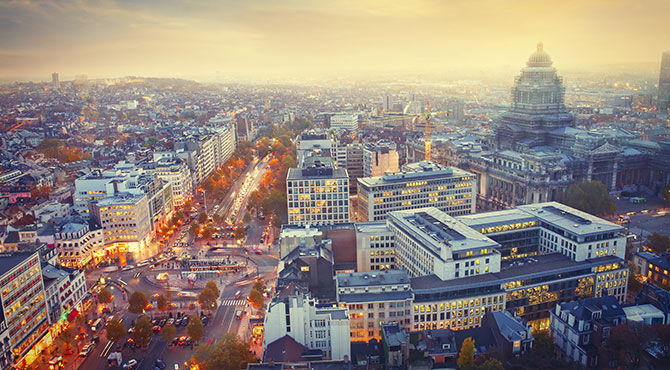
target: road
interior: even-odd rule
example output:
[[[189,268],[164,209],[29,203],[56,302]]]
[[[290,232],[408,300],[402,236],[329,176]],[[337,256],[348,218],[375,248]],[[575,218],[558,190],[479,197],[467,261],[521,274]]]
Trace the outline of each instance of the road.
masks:
[[[221,288],[220,304],[212,314],[209,323],[205,328],[205,334],[199,345],[212,345],[228,332],[238,333],[244,340],[248,339],[248,319],[252,309],[245,300],[252,288],[252,277],[259,276],[268,282],[274,280],[277,263],[277,254],[267,254],[273,252],[271,238],[266,238],[262,246],[258,245],[261,237],[267,230],[267,223],[254,219],[249,224],[245,246],[251,251],[246,251],[242,248],[227,248],[215,240],[207,244],[224,247],[203,251],[208,256],[234,256],[247,258],[249,266],[255,266],[255,272],[246,278],[243,273],[222,277],[217,283]],[[153,370],[156,359],[161,359],[172,370],[176,364],[181,369],[187,368],[186,364],[192,356],[192,349],[188,347],[168,347],[158,332],[153,337],[147,349],[122,348],[123,362],[136,358],[139,364],[138,368]],[[263,175],[267,161],[263,160],[249,166],[231,187],[230,192],[218,206],[217,213],[237,222],[243,218],[248,197],[257,186]],[[145,266],[126,271],[119,271],[103,274],[107,278],[121,282],[129,294],[136,290],[150,293],[165,291],[166,287],[148,278],[162,268],[157,266],[155,271]],[[107,367],[107,358],[121,343],[109,343],[104,335],[100,335],[100,342],[89,356],[83,359],[78,358],[77,365],[81,363],[82,369],[97,369]],[[111,307],[115,309],[114,315],[121,318],[127,330],[135,322],[138,316],[127,311],[127,302],[121,291],[112,285],[107,285],[114,296]],[[166,246],[172,246],[174,242],[191,239],[187,236],[181,237],[182,232],[189,226],[187,222],[171,234],[166,242]],[[205,242],[189,243],[189,251],[193,256],[204,249]],[[103,273],[99,270],[87,275],[87,279],[91,284],[98,280]],[[177,336],[185,335],[185,327],[177,327]],[[246,312],[242,319],[235,319],[238,311]],[[263,255],[254,253],[252,248],[258,248]],[[178,307],[172,310],[175,316],[180,311]],[[239,290],[242,296],[236,299],[235,294]],[[149,316],[158,315],[155,311],[150,311]],[[272,236],[271,227],[268,235]],[[122,341],[131,336],[127,335]],[[215,208],[209,205],[208,209]]]

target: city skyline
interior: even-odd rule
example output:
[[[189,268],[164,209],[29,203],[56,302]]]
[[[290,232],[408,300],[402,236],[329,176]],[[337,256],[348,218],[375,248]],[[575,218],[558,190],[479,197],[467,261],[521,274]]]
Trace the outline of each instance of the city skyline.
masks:
[[[641,3],[628,1],[548,1],[544,2],[479,0],[475,2],[437,2],[425,0],[394,4],[378,1],[340,1],[317,3],[298,1],[280,2],[229,2],[197,1],[186,4],[174,1],[105,1],[93,3],[84,0],[48,1],[17,0],[0,3],[3,38],[0,45],[0,80],[27,79],[47,80],[52,72],[58,71],[64,81],[82,73],[94,77],[115,77],[127,75],[192,78],[196,76],[215,78],[335,77],[339,74],[448,73],[483,70],[517,70],[538,41],[543,42],[561,70],[587,69],[604,70],[606,66],[658,65],[662,52],[670,49],[670,36],[663,18],[670,10],[670,3],[658,0]]]

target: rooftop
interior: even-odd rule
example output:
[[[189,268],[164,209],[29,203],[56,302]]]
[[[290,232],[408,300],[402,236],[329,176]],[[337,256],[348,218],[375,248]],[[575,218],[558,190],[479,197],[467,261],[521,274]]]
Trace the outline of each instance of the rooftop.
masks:
[[[336,277],[337,283],[339,288],[348,287],[358,287],[375,286],[390,285],[409,284],[409,278],[406,272],[402,270],[388,270],[375,273],[371,272],[338,273]]]
[[[537,220],[537,218],[517,208],[471,214],[459,216],[454,217],[459,221],[472,228],[477,229],[525,222]]]
[[[25,260],[37,253],[38,252],[14,252],[12,253],[6,253],[0,254],[0,277],[20,264]]]
[[[290,168],[287,176],[287,180],[317,179],[348,178],[347,174],[346,169],[340,168],[334,168],[324,167],[320,169],[323,171],[313,170],[315,168],[311,167],[306,169],[296,168]]]
[[[374,186],[387,185],[393,183],[403,183],[420,179],[425,179],[435,177],[445,178],[474,176],[474,174],[458,168],[445,166],[434,162],[427,161],[423,161],[404,165],[401,172],[389,173],[379,176],[367,177],[359,178],[358,181],[368,186]]]
[[[623,227],[587,213],[562,204],[557,202],[547,202],[528,205],[521,205],[516,208],[538,218],[542,221],[580,236],[586,236],[594,234],[599,234],[607,232],[624,232]]]

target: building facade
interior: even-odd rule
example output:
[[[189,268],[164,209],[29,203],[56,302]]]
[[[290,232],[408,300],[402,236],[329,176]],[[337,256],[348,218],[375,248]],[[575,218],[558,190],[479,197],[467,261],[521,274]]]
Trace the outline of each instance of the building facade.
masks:
[[[386,140],[382,140],[374,143],[366,143],[364,148],[363,159],[363,176],[366,177],[381,176],[388,172],[394,173],[399,171],[399,158],[395,143]]]
[[[669,110],[670,108],[670,51],[662,53],[662,56],[659,77],[659,86],[657,102],[657,110],[665,115],[670,114]]]
[[[387,227],[386,224],[378,222],[371,222],[367,223],[355,223],[357,263],[356,272],[371,272],[383,270],[396,269],[396,259],[395,236],[394,232]]]
[[[334,130],[347,130],[352,132],[358,130],[358,114],[339,113],[334,115],[330,118],[330,128]]]
[[[381,342],[382,336],[382,325],[396,323],[405,328],[411,328],[413,295],[409,278],[404,271],[397,270],[393,271],[340,273],[336,274],[337,301],[342,308],[348,308],[351,334],[351,341],[361,341],[368,342],[374,338]]]
[[[138,253],[144,249],[149,243],[151,236],[151,221],[148,203],[146,195],[142,194],[120,193],[115,196],[106,198],[90,204],[91,216],[95,218],[102,228],[103,236],[107,251],[114,253]]]
[[[268,304],[265,317],[264,334],[264,349],[269,344],[287,335],[293,338],[299,343],[312,350],[321,350],[326,358],[336,360],[351,359],[349,313],[348,309],[338,307],[332,304],[323,305],[308,296],[298,294],[293,296],[275,298]]]
[[[381,221],[387,218],[387,213],[394,211],[414,209],[432,206],[444,211],[451,215],[458,215],[474,213],[476,205],[476,177],[471,173],[457,168],[443,166],[433,162],[419,162],[403,166],[402,172],[358,179],[358,221]]]
[[[96,266],[106,255],[105,246],[102,229],[91,230],[89,224],[76,222],[69,222],[60,226],[54,235],[55,245],[58,255],[58,263],[63,266],[79,269],[83,269],[87,266]]]
[[[346,169],[336,168],[317,163],[304,168],[290,168],[287,177],[287,189],[288,223],[302,225],[310,224],[323,225],[349,222],[350,218],[349,199],[349,181]]]

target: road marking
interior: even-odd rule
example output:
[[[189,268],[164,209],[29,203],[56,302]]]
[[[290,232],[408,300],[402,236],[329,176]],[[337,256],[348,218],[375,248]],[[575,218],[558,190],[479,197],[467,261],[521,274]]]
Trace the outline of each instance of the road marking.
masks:
[[[242,299],[225,299],[227,300],[222,300],[221,305],[222,306],[242,306],[246,304],[246,300]]]
[[[105,358],[107,357],[107,353],[112,346],[113,346],[113,341],[112,343],[111,341],[107,343],[103,349],[103,350],[100,355],[101,358]]]

